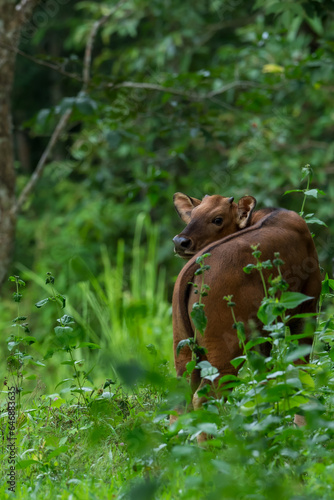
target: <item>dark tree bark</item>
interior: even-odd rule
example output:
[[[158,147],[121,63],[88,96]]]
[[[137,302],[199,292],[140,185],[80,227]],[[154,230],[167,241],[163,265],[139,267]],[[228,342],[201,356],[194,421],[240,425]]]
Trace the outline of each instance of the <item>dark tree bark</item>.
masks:
[[[6,278],[13,253],[16,219],[15,180],[12,124],[10,103],[14,74],[16,56],[21,28],[29,17],[38,0],[24,0],[18,2],[11,0],[0,0],[0,123],[0,286]]]

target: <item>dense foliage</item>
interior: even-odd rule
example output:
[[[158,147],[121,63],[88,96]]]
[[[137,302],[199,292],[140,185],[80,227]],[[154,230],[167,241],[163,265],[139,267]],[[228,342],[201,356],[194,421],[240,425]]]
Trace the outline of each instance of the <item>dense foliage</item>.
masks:
[[[308,163],[314,168],[316,185],[326,187],[328,201],[334,198],[328,179],[332,174],[332,99],[331,64],[333,53],[331,37],[332,17],[332,2],[309,2],[291,3],[227,1],[193,2],[149,2],[138,0],[123,2],[97,33],[93,50],[92,76],[87,86],[81,85],[85,46],[94,22],[110,12],[112,5],[107,2],[71,2],[37,28],[32,38],[22,37],[22,50],[74,77],[70,78],[47,67],[34,65],[29,59],[19,58],[13,104],[15,121],[18,130],[26,123],[24,130],[30,155],[27,159],[27,147],[20,152],[18,187],[23,185],[25,175],[34,167],[45,141],[62,113],[69,108],[73,109],[70,126],[19,222],[17,259],[29,267],[44,271],[45,265],[58,272],[73,254],[83,257],[95,273],[99,271],[99,246],[106,243],[112,255],[116,251],[115,240],[125,238],[127,249],[133,238],[136,214],[146,212],[161,228],[159,260],[166,262],[174,275],[179,268],[172,260],[170,239],[180,226],[171,210],[171,196],[176,191],[186,191],[195,196],[217,193],[238,196],[249,193],[255,196],[260,204],[300,209],[299,201],[281,197],[284,191],[300,185],[300,168]],[[324,232],[321,236],[321,260],[328,265],[331,252],[328,236]],[[320,207],[322,219],[331,224],[328,202]]]
[[[197,197],[216,193],[237,198],[249,193],[257,198],[259,206],[277,205],[317,216],[309,216],[322,267],[331,275],[333,221],[331,215],[334,188],[330,180],[333,173],[333,100],[332,85],[334,6],[331,1],[220,0],[196,1],[127,0],[98,2],[54,0],[52,11],[50,2],[41,2],[22,34],[12,103],[15,134],[17,193],[23,189],[62,115],[72,112],[42,176],[19,215],[11,280],[3,288],[0,309],[1,347],[9,362],[0,366],[1,377],[23,389],[18,393],[17,498],[67,498],[212,499],[331,499],[333,486],[333,332],[332,280],[326,278],[323,287],[322,310],[312,328],[316,333],[311,363],[302,368],[294,363],[299,355],[295,341],[287,335],[277,349],[277,361],[272,366],[245,347],[245,365],[239,377],[224,381],[232,391],[225,394],[227,400],[213,399],[204,411],[185,414],[170,428],[167,417],[181,398],[190,399],[186,380],[175,381],[172,365],[171,289],[182,263],[173,257],[172,238],[183,227],[172,207],[173,192],[182,191]],[[2,461],[6,462],[6,392],[1,395]],[[296,407],[306,415],[307,427],[297,430],[292,423]],[[199,448],[195,440],[203,430],[213,438]],[[314,169],[311,185],[301,171],[307,163]],[[5,478],[0,480],[1,498],[7,498]],[[214,368],[203,367],[204,376],[215,378]],[[298,188],[303,193],[283,193]]]

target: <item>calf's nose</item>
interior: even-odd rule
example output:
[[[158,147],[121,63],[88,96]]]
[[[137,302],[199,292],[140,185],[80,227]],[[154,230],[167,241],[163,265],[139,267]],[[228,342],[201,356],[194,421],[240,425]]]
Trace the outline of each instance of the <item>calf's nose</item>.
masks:
[[[192,243],[190,239],[183,236],[176,235],[173,239],[174,244],[175,246],[175,250],[183,250],[189,249]]]

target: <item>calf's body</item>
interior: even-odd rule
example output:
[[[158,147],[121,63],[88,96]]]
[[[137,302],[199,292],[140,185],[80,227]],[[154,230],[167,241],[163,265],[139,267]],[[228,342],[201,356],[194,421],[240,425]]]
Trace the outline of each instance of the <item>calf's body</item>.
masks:
[[[199,301],[191,282],[201,286],[201,276],[194,276],[199,266],[195,258],[204,253],[212,254],[204,262],[211,267],[204,275],[204,281],[210,288],[208,296],[203,298],[206,316],[208,321],[204,336],[197,335],[197,343],[207,349],[207,354],[201,358],[206,359],[219,370],[220,375],[235,374],[235,370],[229,361],[242,354],[233,324],[231,311],[223,297],[227,295],[233,295],[233,301],[236,305],[234,309],[237,321],[243,321],[249,334],[248,324],[251,319],[258,323],[257,312],[264,294],[260,274],[255,269],[248,275],[242,270],[246,265],[255,262],[250,245],[260,244],[259,249],[262,253],[261,260],[273,260],[275,252],[279,252],[284,264],[281,269],[284,279],[289,283],[289,291],[302,293],[314,298],[303,303],[292,313],[315,312],[321,289],[321,279],[317,254],[312,237],[304,220],[294,212],[282,209],[271,209],[255,212],[248,220],[249,225],[203,247],[196,241],[198,250],[181,271],[175,285],[173,297],[173,323],[175,367],[178,376],[182,376],[186,369],[186,365],[191,359],[191,350],[185,346],[177,356],[176,350],[180,341],[194,336],[194,327],[190,315],[194,303]],[[202,400],[196,395],[202,384],[197,369],[192,373],[193,404],[194,408],[200,407]],[[300,333],[302,329],[302,320],[295,320],[289,324],[292,333]],[[197,234],[191,234],[192,243]]]

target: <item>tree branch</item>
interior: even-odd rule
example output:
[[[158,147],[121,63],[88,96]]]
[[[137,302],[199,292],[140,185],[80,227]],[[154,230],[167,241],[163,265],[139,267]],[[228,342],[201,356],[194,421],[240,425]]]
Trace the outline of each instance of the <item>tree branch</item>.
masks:
[[[68,109],[60,118],[58,123],[50,139],[48,144],[41,157],[30,179],[22,191],[12,211],[16,213],[21,209],[24,203],[42,175],[46,165],[46,162],[50,154],[58,140],[62,132],[65,128],[72,113],[72,109]],[[82,91],[85,91],[90,79],[90,69],[93,45],[98,29],[114,14],[121,4],[127,0],[120,0],[109,13],[96,22],[94,24],[87,41],[85,50],[83,74],[83,80],[80,79],[83,83]],[[28,4],[38,3],[38,0],[21,0],[17,10],[23,9]],[[57,69],[57,68],[52,65],[52,69]],[[22,53],[18,49],[17,53]],[[27,57],[34,60],[31,56]],[[40,63],[35,60],[34,62]],[[23,53],[21,55],[27,55]]]
[[[190,100],[198,101],[212,98],[218,95],[226,92],[231,89],[238,87],[264,87],[254,82],[238,80],[227,84],[223,86],[219,89],[206,93],[201,94],[193,92],[189,92],[171,87],[165,87],[157,84],[125,81],[117,84],[109,84],[106,86],[112,90],[114,90],[121,88],[125,88],[144,89],[162,92],[170,93],[174,95],[178,95],[186,98]]]
[[[98,31],[110,18],[126,0],[120,0],[109,13],[98,20],[94,23],[90,32],[86,45],[84,58],[83,71],[83,76],[82,78],[84,83],[83,90],[86,90],[90,80],[90,71],[92,56],[92,52],[95,39]]]
[[[50,139],[48,144],[41,157],[34,172],[33,173],[30,179],[22,191],[13,210],[16,214],[19,211],[40,178],[42,174],[46,164],[46,162],[53,148],[57,142],[69,119],[73,109],[68,109],[61,117]]]
[[[74,73],[68,72],[64,70],[58,65],[53,64],[42,59],[32,56],[17,48],[8,45],[3,43],[0,40],[0,46],[6,49],[14,52],[29,60],[30,60],[36,64],[47,67],[53,70],[58,72],[60,74],[72,79],[74,79],[80,82],[82,82],[82,78],[78,75]]]

